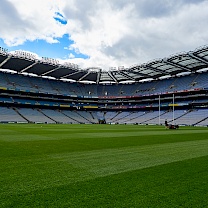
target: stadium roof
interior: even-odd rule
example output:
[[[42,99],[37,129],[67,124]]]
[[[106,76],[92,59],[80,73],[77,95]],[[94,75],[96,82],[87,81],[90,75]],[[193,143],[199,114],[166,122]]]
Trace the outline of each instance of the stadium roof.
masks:
[[[22,51],[18,51],[11,53],[4,49],[0,47],[0,69],[11,70],[17,73],[22,74],[31,74],[43,77],[47,77],[56,79],[61,80],[68,80],[77,82],[102,84],[107,83],[120,83],[141,82],[139,81],[158,79],[165,76],[173,76],[182,73],[193,73],[199,70],[203,69],[208,68],[208,46],[204,46],[193,51],[187,52],[182,53],[170,56],[171,57],[156,60],[143,64],[139,65],[135,65],[128,68],[121,67],[117,68],[113,68],[108,71],[105,71],[100,68],[93,67],[85,69],[80,69],[77,65],[70,63],[59,64],[57,60],[49,58],[44,57],[40,60],[38,59],[32,54]]]

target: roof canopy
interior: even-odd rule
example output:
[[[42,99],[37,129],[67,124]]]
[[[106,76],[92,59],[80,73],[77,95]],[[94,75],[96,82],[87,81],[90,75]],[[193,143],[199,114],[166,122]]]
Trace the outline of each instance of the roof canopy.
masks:
[[[26,74],[24,73],[33,74],[39,76],[44,76],[49,77],[60,80],[69,80],[78,82],[102,84],[107,83],[121,83],[138,82],[146,79],[147,80],[157,79],[164,76],[168,75],[172,76],[177,74],[190,72],[191,73],[195,72],[201,69],[208,68],[208,46],[205,46],[190,52],[177,54],[170,57],[152,61],[144,64],[131,66],[132,67],[126,68],[112,69],[108,71],[105,71],[100,68],[93,67],[86,69],[80,69],[77,65],[68,63],[69,64],[59,64],[57,60],[52,59],[42,58],[42,60],[38,60],[32,55],[26,52],[14,53],[15,54],[10,53],[6,50],[0,47],[0,69],[12,70],[20,74]]]

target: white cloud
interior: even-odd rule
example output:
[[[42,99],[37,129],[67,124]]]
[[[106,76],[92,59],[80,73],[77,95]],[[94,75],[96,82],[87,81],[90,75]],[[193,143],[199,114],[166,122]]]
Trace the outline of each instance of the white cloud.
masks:
[[[45,40],[50,43],[57,42],[56,38],[61,36],[65,33],[64,26],[55,21],[53,18],[57,9],[55,3],[54,5],[55,0],[29,0],[31,1],[23,0],[1,0],[0,15],[1,20],[1,32],[0,37],[4,39],[5,43],[9,46],[23,44],[27,40],[32,41],[37,39],[41,39]]]
[[[204,0],[193,1],[195,0],[176,0],[143,0],[137,1],[131,0],[127,1],[121,0],[61,0],[1,0],[0,17],[5,21],[1,21],[0,39],[2,37],[7,45],[17,45],[22,44],[27,40],[43,39],[50,43],[58,42],[56,38],[61,37],[65,34],[69,34],[74,43],[69,46],[65,46],[65,48],[74,49],[77,53],[81,53],[87,55],[89,59],[75,59],[69,50],[69,61],[77,64],[84,68],[92,66],[104,68],[123,66],[128,67],[132,65],[146,62],[156,58],[162,58],[181,51],[187,51],[192,50],[199,46],[207,44],[208,40],[208,11],[208,1]],[[67,21],[66,26],[54,20],[55,13],[60,12]]]

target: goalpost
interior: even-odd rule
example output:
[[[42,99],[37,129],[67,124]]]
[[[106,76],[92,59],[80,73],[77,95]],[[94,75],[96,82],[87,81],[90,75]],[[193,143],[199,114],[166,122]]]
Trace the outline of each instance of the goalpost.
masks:
[[[172,108],[173,106],[172,111],[172,123],[174,126],[175,122],[175,112],[174,114],[175,108],[175,97],[173,92],[172,104]],[[159,104],[158,102],[159,107],[158,112],[159,110],[158,123],[160,126],[162,121],[164,123],[163,121],[167,120],[165,119],[161,119],[161,99],[159,94]]]
[[[172,119],[172,123],[174,126],[175,120],[174,122],[175,118],[174,111],[176,109],[174,108],[175,104],[174,102],[175,102],[174,98],[175,100],[174,96],[174,92],[173,94],[173,113],[172,117],[173,115]]]
[[[159,97],[159,125],[161,125],[160,110],[160,94]]]

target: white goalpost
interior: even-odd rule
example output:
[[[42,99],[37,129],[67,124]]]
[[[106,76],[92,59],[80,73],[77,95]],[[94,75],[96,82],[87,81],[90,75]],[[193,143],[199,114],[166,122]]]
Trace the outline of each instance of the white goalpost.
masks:
[[[158,103],[159,107],[158,108],[159,113],[158,118],[158,123],[160,126],[162,122],[163,124],[165,120],[168,120],[166,119],[161,119],[161,99],[159,94],[159,98],[158,101],[159,99]],[[172,125],[176,124],[175,123],[175,111],[174,113],[175,109],[175,96],[173,92],[172,103],[172,108],[173,106],[172,111]]]

